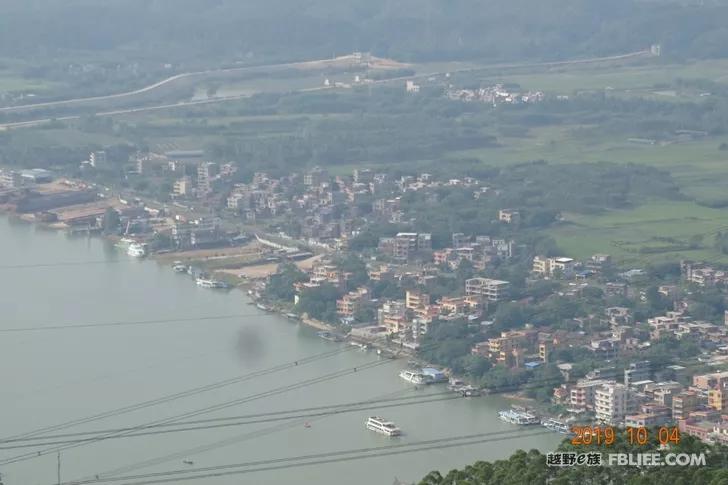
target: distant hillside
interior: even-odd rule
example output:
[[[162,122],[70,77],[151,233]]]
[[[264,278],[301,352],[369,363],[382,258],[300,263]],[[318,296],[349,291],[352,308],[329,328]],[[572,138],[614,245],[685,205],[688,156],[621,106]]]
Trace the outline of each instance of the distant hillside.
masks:
[[[126,60],[196,63],[317,58],[355,51],[365,51],[402,60],[479,59],[487,60],[550,59],[618,53],[662,43],[664,55],[679,57],[712,57],[728,55],[728,7],[724,2],[704,1],[702,5],[684,5],[680,2],[632,0],[448,0],[103,0],[3,0],[0,18],[0,57],[23,58],[33,63],[57,56],[75,56],[80,60],[89,55],[106,55],[109,61]]]

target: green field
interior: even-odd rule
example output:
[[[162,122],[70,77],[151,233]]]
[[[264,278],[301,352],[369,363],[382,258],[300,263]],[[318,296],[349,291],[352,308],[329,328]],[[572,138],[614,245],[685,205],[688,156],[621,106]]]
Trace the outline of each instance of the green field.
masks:
[[[599,66],[575,66],[548,68],[530,72],[501,73],[495,74],[485,73],[479,76],[483,81],[517,83],[524,89],[541,91],[567,95],[577,91],[603,90],[630,91],[650,89],[679,80],[700,79],[728,84],[728,60],[704,60],[681,64],[672,64],[662,63],[657,60],[652,60],[646,63],[618,65],[609,67]]]
[[[636,264],[651,260],[702,259],[719,261],[728,263],[728,256],[719,254],[711,248],[715,232],[728,230],[728,211],[703,207],[689,201],[664,202],[660,201],[644,205],[629,211],[614,211],[600,216],[565,214],[563,223],[549,231],[566,254],[576,257],[587,257],[596,252],[609,253],[619,260]],[[691,238],[695,240],[695,249],[690,249]]]
[[[684,257],[728,261],[712,248],[714,232],[728,226],[728,209],[715,209],[695,203],[728,200],[728,151],[718,149],[722,143],[728,143],[728,136],[703,138],[687,142],[650,145],[631,142],[628,135],[614,135],[600,131],[598,127],[569,124],[533,128],[522,136],[504,135],[495,128],[483,127],[498,137],[499,147],[450,152],[445,159],[479,158],[485,165],[502,167],[535,160],[545,160],[552,163],[608,162],[645,164],[664,169],[671,173],[686,199],[681,201],[658,201],[630,210],[614,211],[598,216],[565,215],[565,221],[549,231],[567,255],[582,257],[603,251],[625,261],[638,262]],[[147,127],[146,142],[155,150],[200,148],[223,141],[227,136],[244,138],[302,134],[310,120],[336,119],[345,124],[355,113],[245,115],[237,114],[236,102],[229,102],[230,110],[193,107],[116,116],[116,122]],[[679,79],[707,79],[728,84],[728,61],[704,61],[681,65],[665,65],[654,59],[640,65],[586,66],[542,70],[538,72],[505,72],[496,78],[506,82],[517,82],[525,88],[561,93],[611,88],[616,93],[671,97],[654,93],[658,85]],[[320,85],[323,74],[317,73],[300,79],[228,79],[216,84],[219,95],[249,94],[255,92],[279,92]],[[124,141],[123,137],[82,132],[72,122],[66,129],[17,131],[18,136],[37,137],[35,143],[68,145],[79,144],[110,144]],[[440,160],[419,160],[397,164],[404,170],[416,171]],[[330,168],[336,174],[350,173],[358,164],[336,164]],[[460,67],[451,65],[415,66],[417,73]],[[375,167],[379,161],[371,160],[361,163]],[[206,81],[198,83],[198,91],[206,89]],[[695,235],[703,235],[702,240],[696,241]]]

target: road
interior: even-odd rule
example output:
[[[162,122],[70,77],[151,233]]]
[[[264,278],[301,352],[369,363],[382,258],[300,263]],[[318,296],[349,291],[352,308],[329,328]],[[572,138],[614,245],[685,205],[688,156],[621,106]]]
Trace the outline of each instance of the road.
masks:
[[[331,61],[314,61],[239,68],[211,70],[179,74],[168,78],[143,88],[133,91],[102,96],[64,100],[51,102],[0,108],[0,112],[12,112],[96,101],[102,101],[134,96],[149,92],[181,79],[209,75],[218,75],[224,73],[249,71],[254,69],[291,68],[301,67],[317,62],[323,63],[336,61],[345,58],[338,58]],[[450,73],[472,72],[496,69],[509,69],[543,67],[556,67],[614,61],[642,57],[647,57],[651,55],[649,49],[619,55],[562,61],[531,63],[522,63],[500,64],[464,68],[448,71]],[[248,98],[252,94],[246,94],[193,101],[184,101],[176,103],[106,111],[94,113],[95,116],[111,116],[186,107],[200,105],[221,103]],[[55,118],[47,118],[0,124],[0,130],[35,126],[53,121],[68,121],[81,119],[82,115],[69,115]],[[447,74],[443,72],[430,72],[419,74],[373,81],[369,84],[383,84],[420,79]],[[321,86],[321,87],[303,89],[291,92],[311,92],[337,88]]]

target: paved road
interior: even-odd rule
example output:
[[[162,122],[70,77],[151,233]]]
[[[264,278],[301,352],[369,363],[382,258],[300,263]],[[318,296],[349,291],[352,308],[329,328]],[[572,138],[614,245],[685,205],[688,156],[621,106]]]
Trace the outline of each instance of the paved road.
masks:
[[[81,98],[19,106],[0,108],[0,112],[9,112],[87,102],[108,100],[134,96],[155,90],[163,86],[184,78],[233,72],[243,72],[247,70],[281,68],[302,66],[307,63],[289,63],[273,65],[203,71],[179,74],[135,91],[87,98]],[[603,62],[650,56],[650,50],[643,50],[625,54],[603,57],[552,62],[500,64],[485,66],[471,67],[447,71],[451,73],[469,72],[496,69],[506,69],[540,67],[555,67]],[[219,97],[203,100],[178,102],[178,103],[105,111],[94,113],[95,116],[110,116],[185,107],[207,104],[221,103],[248,98],[251,94],[233,96]],[[65,121],[81,119],[82,115],[69,115],[64,117],[47,118],[0,124],[0,130],[35,126],[53,121]],[[445,72],[432,72],[409,76],[405,76],[374,81],[370,84],[382,84],[430,77],[445,74]],[[303,89],[293,92],[306,92],[334,89],[334,87],[320,87]]]

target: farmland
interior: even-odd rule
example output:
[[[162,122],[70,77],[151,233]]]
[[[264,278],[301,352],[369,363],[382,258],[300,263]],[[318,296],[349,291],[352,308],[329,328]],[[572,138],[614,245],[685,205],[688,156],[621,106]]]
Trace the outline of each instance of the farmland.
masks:
[[[407,171],[442,166],[443,161],[457,169],[462,160],[477,160],[485,167],[506,167],[539,159],[558,164],[593,162],[631,163],[647,165],[668,171],[680,188],[685,200],[653,203],[594,216],[564,214],[564,220],[548,231],[566,254],[582,257],[596,252],[607,252],[622,260],[634,262],[679,257],[726,259],[713,249],[712,234],[728,224],[728,211],[720,208],[728,198],[728,150],[722,149],[728,141],[728,135],[712,134],[685,140],[670,140],[647,144],[634,142],[632,133],[604,129],[600,122],[588,123],[564,122],[544,123],[513,130],[512,122],[486,113],[479,127],[469,116],[430,118],[431,129],[442,130],[461,124],[475,127],[483,135],[494,137],[498,142],[464,150],[455,146],[421,157],[397,160],[396,167]],[[99,129],[94,121],[85,120],[10,132],[16,143],[26,146],[98,146],[141,141],[154,150],[249,144],[257,140],[306,139],[318,130],[329,130],[330,136],[371,136],[387,151],[386,141],[404,143],[401,136],[381,130],[386,125],[396,123],[419,105],[411,99],[389,110],[386,99],[398,90],[397,84],[370,88],[367,97],[362,98],[363,89],[336,89],[307,94],[284,94],[292,90],[320,86],[327,74],[319,72],[292,78],[286,75],[267,81],[263,78],[202,80],[192,87],[197,97],[266,94],[269,98],[232,100],[218,105],[184,106],[167,110],[109,116],[107,129]],[[728,61],[702,61],[676,65],[651,59],[606,65],[502,70],[499,74],[486,68],[481,72],[456,73],[452,78],[487,83],[495,82],[516,83],[523,88],[570,96],[577,92],[594,91],[629,99],[664,99],[669,101],[702,102],[695,90],[674,88],[684,80],[702,80],[728,86]],[[346,173],[362,163],[381,169],[392,168],[392,159],[372,157],[362,160],[340,158],[330,167],[333,173]],[[436,70],[464,67],[456,64],[424,65],[412,66],[418,75]],[[338,73],[332,78],[350,82],[354,73]],[[344,110],[331,110],[337,102],[350,106]]]

